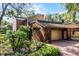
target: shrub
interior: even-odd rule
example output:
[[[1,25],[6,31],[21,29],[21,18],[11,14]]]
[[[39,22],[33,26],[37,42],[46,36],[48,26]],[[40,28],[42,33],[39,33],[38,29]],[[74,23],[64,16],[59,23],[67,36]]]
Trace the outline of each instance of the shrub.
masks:
[[[31,38],[28,38],[32,36],[28,35],[31,33],[29,33],[31,28],[28,26],[21,26],[18,30],[14,32],[12,31],[7,31],[7,34],[6,32],[8,39],[10,39],[11,44],[13,48],[14,53],[15,52],[17,51],[15,50],[20,51],[22,47],[27,47],[28,49],[31,43],[30,42]],[[29,50],[30,50],[30,49],[29,48]]]
[[[15,56],[26,56],[30,53],[21,52],[17,52],[16,51]]]
[[[29,49],[30,47],[31,52],[35,51],[42,47],[42,45],[43,45],[45,44],[36,40],[31,40],[31,43]]]
[[[26,32],[27,27],[23,25],[22,25],[17,29],[25,32]]]
[[[24,40],[24,46],[29,49],[26,50],[29,52],[16,52],[15,55],[22,56],[22,55],[26,55],[26,56],[30,53],[34,52],[40,48],[42,47],[43,43],[35,40],[31,40],[30,42],[30,40],[26,40],[25,42]]]
[[[42,48],[40,47],[44,44],[43,43],[35,40],[25,40],[24,43],[23,47],[27,47],[25,48],[27,49],[29,53],[31,53],[35,51],[40,48]]]
[[[0,34],[0,42],[1,44],[5,42],[7,39],[5,34]]]
[[[0,32],[3,33],[7,33],[5,32],[9,29],[6,27],[2,27],[4,28],[0,28]]]
[[[29,26],[27,26],[21,25],[19,29],[18,30],[22,31],[27,32],[27,37],[30,41],[31,40],[32,32],[32,28]]]
[[[43,45],[40,49],[32,53],[28,54],[30,56],[57,56],[61,55],[61,54],[58,48],[50,47],[52,46]]]
[[[30,42],[29,47],[31,50],[31,52],[16,52],[15,55],[20,56],[60,56],[61,54],[59,49],[57,48],[55,48],[51,46],[49,46],[45,44],[35,40],[31,41],[32,42],[28,41]]]
[[[15,32],[9,31],[7,32],[7,36],[10,41],[14,51],[17,50],[19,51],[21,47],[22,47],[25,40],[28,40],[27,35],[28,34],[22,31],[18,30]]]
[[[13,34],[15,34],[15,47],[18,48],[22,47],[23,43],[27,38],[28,41],[27,35],[28,34],[22,31],[18,31],[20,30],[17,31]]]
[[[31,27],[30,26],[26,26],[22,25],[17,29],[25,32],[28,32]]]
[[[0,27],[0,33],[5,34],[7,30],[11,30],[12,28],[11,27],[13,26],[9,25],[4,25]]]

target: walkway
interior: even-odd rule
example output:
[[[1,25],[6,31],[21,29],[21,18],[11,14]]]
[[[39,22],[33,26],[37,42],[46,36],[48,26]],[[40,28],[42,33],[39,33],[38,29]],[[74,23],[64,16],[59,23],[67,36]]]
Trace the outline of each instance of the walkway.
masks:
[[[61,52],[63,56],[79,56],[79,41],[51,41],[50,45],[51,44],[55,46],[60,49]]]

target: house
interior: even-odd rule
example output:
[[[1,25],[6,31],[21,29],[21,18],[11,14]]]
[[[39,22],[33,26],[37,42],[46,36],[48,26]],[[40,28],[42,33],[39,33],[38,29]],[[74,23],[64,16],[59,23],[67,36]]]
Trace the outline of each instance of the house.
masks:
[[[44,16],[42,15],[36,15],[31,17],[25,18],[19,17],[21,18],[17,17],[15,24],[16,22],[16,27],[17,29],[20,25],[24,25],[31,24],[32,26],[32,39],[35,39],[41,41],[55,40],[70,40],[74,38],[72,38],[76,33],[77,32],[79,31],[79,24],[73,23],[75,24],[65,24],[61,22],[52,22],[44,20]],[[20,20],[20,19],[24,19],[25,20]]]

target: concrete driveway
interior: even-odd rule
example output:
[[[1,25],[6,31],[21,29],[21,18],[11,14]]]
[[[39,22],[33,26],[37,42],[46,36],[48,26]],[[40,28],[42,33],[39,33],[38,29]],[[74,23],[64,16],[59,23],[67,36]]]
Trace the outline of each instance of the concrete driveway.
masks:
[[[65,41],[60,40],[62,41],[52,41],[48,44],[51,44],[60,49],[61,52],[63,56],[79,56],[79,41],[71,41],[63,40]]]

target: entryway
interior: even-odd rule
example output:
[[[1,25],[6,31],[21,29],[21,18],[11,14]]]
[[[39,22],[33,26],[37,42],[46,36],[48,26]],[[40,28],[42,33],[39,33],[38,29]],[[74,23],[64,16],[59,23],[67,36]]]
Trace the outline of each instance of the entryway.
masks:
[[[62,40],[68,40],[68,29],[62,29]]]
[[[68,29],[59,29],[55,28],[57,29],[52,29],[51,32],[51,40],[68,40],[69,39],[68,36]]]

